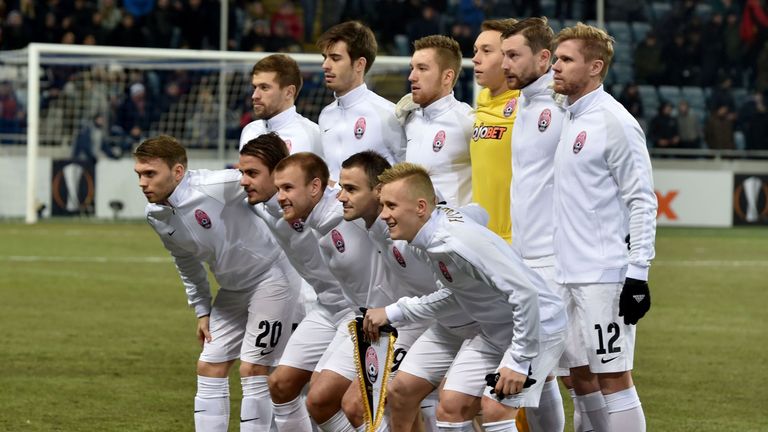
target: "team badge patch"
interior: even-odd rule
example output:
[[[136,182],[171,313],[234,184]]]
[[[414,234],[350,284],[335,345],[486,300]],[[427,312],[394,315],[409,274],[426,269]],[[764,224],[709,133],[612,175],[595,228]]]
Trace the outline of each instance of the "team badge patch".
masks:
[[[586,131],[581,131],[577,136],[574,142],[572,149],[574,153],[575,154],[577,154],[581,151],[585,144],[586,138],[587,136]]]
[[[300,220],[302,219],[297,219],[291,222],[290,221],[291,228],[300,233],[303,232],[304,228],[304,223]]]
[[[194,213],[194,215],[199,225],[206,229],[210,229],[212,225],[211,220],[207,214],[202,210],[200,209],[196,209]]]
[[[517,103],[517,98],[513,98],[508,101],[503,110],[503,116],[506,117],[510,117],[513,113],[515,110]]]
[[[548,109],[544,109],[540,114],[538,121],[538,131],[543,132],[547,129],[551,122],[551,111]]]
[[[366,349],[365,362],[365,368],[368,378],[371,383],[375,383],[378,378],[378,367],[379,363],[378,356],[374,347],[370,346]]]
[[[406,263],[404,258],[401,253],[398,249],[397,247],[393,246],[393,254],[396,260],[399,264],[401,267],[406,268]]]
[[[448,271],[446,264],[442,261],[439,261],[438,265],[441,272],[443,276],[448,282],[452,282],[453,281],[452,277]]]
[[[361,117],[357,119],[357,120],[354,127],[354,135],[357,139],[361,139],[363,136],[366,130],[366,121],[364,117]]]
[[[432,147],[434,152],[438,152],[442,149],[445,144],[446,135],[444,131],[440,130],[441,131],[438,131],[433,140],[433,145]]]
[[[341,234],[338,230],[334,229],[331,232],[332,240],[335,247],[338,251],[338,252],[343,253],[345,250],[345,243],[343,238]]]

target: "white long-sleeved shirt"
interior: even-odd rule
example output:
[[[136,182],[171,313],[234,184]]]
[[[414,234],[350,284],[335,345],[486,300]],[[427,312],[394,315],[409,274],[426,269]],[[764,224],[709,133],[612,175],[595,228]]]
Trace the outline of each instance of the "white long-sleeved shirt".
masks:
[[[331,180],[338,181],[342,162],[355,153],[367,150],[373,150],[381,154],[392,164],[402,161],[405,156],[405,137],[403,131],[394,114],[395,108],[394,104],[369,90],[366,85],[362,84],[325,107],[320,114],[319,120],[324,158],[329,168]]]
[[[472,107],[455,99],[454,95],[451,93],[424,108],[420,108],[410,113],[404,125],[407,146],[405,161],[422,165],[427,168],[436,189],[440,191],[449,206],[463,206],[469,204],[472,200],[471,168],[470,151],[469,147],[472,136],[474,117]]]
[[[320,304],[333,311],[339,311],[350,306],[345,298],[340,284],[330,271],[321,254],[318,240],[314,232],[300,220],[289,222],[284,219],[275,194],[269,201],[251,206],[252,210],[265,222],[273,234],[276,241],[282,248],[288,260],[302,278],[315,290]]]
[[[570,105],[566,104],[566,115],[555,158],[554,209],[555,224],[554,245],[558,283],[610,283],[621,282],[625,276],[647,281],[650,262],[654,256],[657,202],[654,192],[651,165],[643,132],[638,123],[627,110],[600,86]],[[625,239],[626,234],[630,235],[631,248],[628,254]]]
[[[285,257],[262,220],[253,213],[244,202],[245,192],[239,184],[241,174],[235,170],[189,170],[170,196],[167,205],[149,203],[145,209],[147,220],[173,257],[187,294],[189,305],[194,307],[197,317],[209,314],[211,309],[211,293],[204,262],[208,265],[222,289],[242,291],[256,288],[254,283],[267,270]]]
[[[350,308],[356,312],[360,306],[371,306],[369,298],[369,289],[374,284],[382,283],[383,265],[369,238],[363,222],[359,220],[347,222],[340,216],[343,212],[342,204],[335,198],[339,189],[327,188],[323,196],[310,213],[305,222],[305,226],[312,229],[316,232],[321,252],[329,270],[338,281]]]
[[[521,95],[518,100],[518,111],[512,134],[512,170],[514,174],[512,181],[512,243],[525,259],[548,259],[551,266],[554,251],[553,242],[553,209],[554,159],[561,132],[565,112],[552,98],[553,91],[550,87],[553,79],[552,69],[521,90]]]
[[[468,316],[479,323],[483,336],[501,351],[508,350],[513,363],[504,365],[520,373],[527,373],[532,359],[538,354],[540,331],[551,334],[563,331],[567,323],[563,300],[539,288],[546,283],[525,265],[520,257],[504,240],[460,213],[447,207],[437,207],[410,244],[426,251],[438,281],[443,287],[435,293],[418,298],[404,298],[387,308],[387,315],[391,321],[424,319],[438,314],[443,310],[458,304]]]
[[[244,127],[241,133],[239,147],[241,149],[251,140],[263,134],[274,132],[280,136],[286,144],[290,153],[305,152],[311,152],[323,157],[322,146],[319,126],[315,123],[299,114],[296,110],[296,106],[291,107],[267,120],[256,120],[251,122]]]

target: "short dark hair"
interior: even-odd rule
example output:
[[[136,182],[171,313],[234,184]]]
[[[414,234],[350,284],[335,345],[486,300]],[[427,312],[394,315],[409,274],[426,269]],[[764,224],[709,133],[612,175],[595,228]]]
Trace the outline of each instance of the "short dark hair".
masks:
[[[260,159],[267,167],[271,173],[282,159],[288,157],[289,153],[288,149],[284,141],[274,132],[270,132],[259,136],[249,141],[240,151],[240,155],[247,156],[251,156]]]
[[[306,184],[310,183],[314,178],[320,179],[323,190],[327,187],[330,175],[327,165],[318,155],[310,152],[298,152],[283,159],[275,166],[274,171],[278,172],[282,171],[291,166],[298,166],[305,174],[305,180]]]
[[[185,148],[173,137],[168,135],[161,135],[144,140],[133,153],[133,157],[139,161],[145,161],[158,158],[161,159],[171,168],[176,164],[181,164],[186,170],[188,161]]]
[[[380,154],[372,150],[368,150],[354,154],[342,162],[341,169],[348,169],[358,167],[364,170],[368,178],[369,185],[371,189],[375,188],[379,183],[378,176],[391,167],[390,163]]]
[[[518,20],[514,18],[509,18],[505,19],[496,19],[486,20],[481,23],[481,31],[497,31],[501,33],[505,32],[510,26],[518,22]]]
[[[302,87],[303,81],[299,67],[296,61],[292,58],[284,54],[272,54],[260,60],[253,66],[252,75],[262,72],[272,72],[276,73],[276,80],[282,89],[290,85],[294,85],[296,89],[295,94],[297,97]]]
[[[320,36],[317,42],[317,45],[323,53],[331,45],[341,41],[346,42],[348,53],[352,62],[362,57],[366,59],[365,74],[369,71],[375,60],[378,47],[375,37],[371,29],[358,21],[348,21],[334,26],[329,29]]]
[[[532,53],[537,53],[545,49],[552,51],[554,37],[554,33],[549,25],[546,17],[531,17],[520,21],[510,27],[502,33],[501,38],[504,39],[520,34],[525,38],[525,42],[531,49]]]

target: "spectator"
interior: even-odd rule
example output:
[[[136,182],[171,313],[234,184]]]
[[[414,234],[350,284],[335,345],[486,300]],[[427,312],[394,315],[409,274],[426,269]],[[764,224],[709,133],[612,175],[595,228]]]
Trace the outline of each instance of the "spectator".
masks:
[[[102,18],[101,23],[102,28],[109,32],[113,31],[118,26],[122,20],[122,13],[120,9],[116,7],[115,0],[101,0],[99,10]]]
[[[111,33],[111,44],[113,45],[127,47],[141,47],[145,46],[144,36],[141,30],[135,25],[135,21],[133,16],[129,14],[123,14],[120,25]]]
[[[763,92],[768,91],[768,40],[763,45],[762,49],[758,57],[756,75],[756,83],[755,83],[757,90]]]
[[[710,101],[710,110],[717,111],[721,107],[726,107],[730,114],[731,113],[735,112],[735,101],[731,90],[732,82],[729,76],[723,76],[718,87],[713,89]]]
[[[84,160],[95,164],[98,158],[97,155],[102,155],[112,159],[119,159],[126,151],[130,151],[130,147],[126,148],[119,146],[115,148],[112,147],[105,133],[106,125],[106,120],[104,114],[97,114],[80,129],[75,139],[71,158],[77,160]]]
[[[677,121],[678,127],[678,134],[680,138],[679,148],[695,149],[700,148],[702,133],[702,123],[697,114],[691,111],[688,101],[684,100],[681,100],[678,105]]]
[[[705,29],[702,33],[702,51],[701,55],[702,75],[702,79],[701,84],[708,87],[716,84],[718,73],[725,57],[725,45],[723,37],[724,30],[723,25],[723,16],[718,13],[714,13],[711,18]]]
[[[677,85],[690,84],[692,76],[692,62],[690,58],[689,52],[684,33],[676,33],[673,37],[671,43],[666,44],[663,50],[663,58],[670,59],[675,59],[675,61],[668,62],[666,65],[665,84],[672,85]]]
[[[644,114],[643,102],[640,96],[638,84],[634,83],[629,83],[624,88],[618,98],[618,100],[627,110],[631,114],[637,119],[642,118]]]
[[[734,134],[734,128],[735,116],[729,112],[728,108],[723,105],[711,112],[705,126],[705,137],[708,147],[712,149],[735,149]]]
[[[72,18],[73,27],[78,30],[75,35],[82,36],[90,31],[92,22],[92,17],[94,10],[91,5],[84,0],[75,0],[73,4],[73,9],[70,15]]]
[[[749,150],[768,150],[768,119],[768,109],[766,106],[765,93],[757,91],[752,97],[742,108],[739,118],[743,126],[743,131],[746,142],[746,148]]]
[[[56,15],[52,12],[49,12],[44,15],[44,22],[40,34],[33,38],[33,41],[47,43],[56,43],[60,41],[61,37],[61,33]]]
[[[635,78],[639,84],[651,84],[656,85],[660,83],[664,73],[664,65],[662,62],[662,50],[653,32],[649,32],[643,42],[639,44],[634,53]]]
[[[1,46],[3,50],[12,50],[21,49],[27,46],[30,41],[30,36],[27,30],[24,26],[24,22],[21,13],[17,10],[13,10],[8,14],[0,34],[2,37],[2,44]]]
[[[154,6],[154,0],[123,0],[123,5],[127,14],[131,14],[136,18],[142,18],[151,12]]]
[[[741,81],[740,75],[743,59],[743,48],[739,33],[739,26],[738,15],[731,13],[726,16],[726,22],[723,31],[725,62],[722,63],[726,73],[739,84]]]
[[[301,52],[301,47],[296,39],[289,35],[288,30],[283,22],[276,22],[274,28],[273,33],[267,41],[266,50],[270,52]]]
[[[680,140],[678,133],[678,125],[677,121],[672,115],[673,107],[671,103],[665,101],[661,103],[656,116],[651,120],[649,133],[655,148],[673,148],[678,147]]]
[[[254,21],[250,28],[241,40],[241,46],[242,50],[247,51],[263,52],[267,51],[267,46],[270,42],[271,36],[268,23],[260,21]]]
[[[282,24],[285,30],[285,34],[296,42],[300,42],[303,37],[303,29],[301,21],[296,12],[293,2],[289,0],[282,3],[276,12],[272,15],[270,23],[270,29],[273,34],[277,34],[276,26]]]
[[[157,5],[146,19],[146,28],[145,37],[150,47],[165,48],[178,48],[179,29],[176,24],[174,11],[171,6],[170,0],[158,0]]]
[[[129,88],[129,97],[125,99],[118,109],[118,116],[117,120],[118,124],[123,130],[127,134],[135,141],[139,141],[143,137],[145,137],[150,127],[153,118],[151,114],[150,108],[147,104],[145,86],[140,83],[134,83]]]
[[[422,7],[419,17],[409,22],[406,26],[409,40],[412,42],[426,36],[436,34],[440,34],[440,19],[436,10],[431,5],[427,4]]]
[[[216,20],[216,14],[212,13],[201,0],[188,0],[182,9],[178,21],[181,29],[182,47],[193,49],[204,49],[213,47],[218,48],[217,43],[217,37],[211,33],[215,30],[218,35],[218,23]]]
[[[11,83],[6,80],[0,83],[0,134],[16,134],[21,133],[21,126],[24,115],[24,111],[20,108]]]

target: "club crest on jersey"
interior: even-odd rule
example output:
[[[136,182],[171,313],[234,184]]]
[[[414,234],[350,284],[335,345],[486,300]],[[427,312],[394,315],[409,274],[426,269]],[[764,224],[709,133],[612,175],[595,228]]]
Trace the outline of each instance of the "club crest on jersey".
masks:
[[[357,139],[361,139],[363,136],[366,130],[366,121],[364,117],[361,117],[357,119],[357,120],[354,127],[354,135]]]
[[[587,133],[586,135],[586,131],[581,131],[577,136],[574,142],[572,150],[573,150],[574,154],[578,154],[581,151],[585,144]]]
[[[406,262],[403,256],[396,246],[393,246],[393,250],[392,251],[395,258],[401,267],[406,268]]]
[[[432,144],[433,152],[438,152],[442,149],[445,144],[446,135],[444,131],[440,130],[441,131],[438,131],[433,140],[433,146]]]
[[[345,243],[343,238],[341,234],[338,230],[334,229],[331,232],[332,239],[334,246],[337,250],[337,251],[341,253],[345,252]]]
[[[544,109],[540,114],[538,121],[538,131],[543,132],[547,129],[551,122],[551,111],[548,109]]]
[[[301,219],[297,219],[291,222],[290,221],[291,228],[300,233],[303,232],[304,228],[304,224],[302,220]]]
[[[369,346],[366,351],[365,358],[365,369],[370,383],[372,384],[376,382],[378,378],[379,363],[377,354],[373,346]]]
[[[504,107],[503,112],[503,116],[506,117],[510,117],[513,113],[515,110],[517,103],[517,98],[512,98],[514,99],[510,99]]]
[[[445,263],[443,261],[439,261],[438,264],[440,270],[444,278],[449,282],[453,282],[452,276],[450,274]]]
[[[207,214],[202,210],[200,209],[196,209],[194,213],[194,215],[199,225],[206,229],[210,229],[212,225],[211,220]]]

